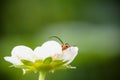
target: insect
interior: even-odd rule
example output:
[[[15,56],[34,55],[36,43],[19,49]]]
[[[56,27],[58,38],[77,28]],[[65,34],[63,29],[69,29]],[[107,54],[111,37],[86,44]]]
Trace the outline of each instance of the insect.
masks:
[[[71,46],[67,43],[64,43],[59,37],[55,36],[50,36],[56,38],[62,43],[61,48],[62,46],[62,50],[64,50],[70,47]]]

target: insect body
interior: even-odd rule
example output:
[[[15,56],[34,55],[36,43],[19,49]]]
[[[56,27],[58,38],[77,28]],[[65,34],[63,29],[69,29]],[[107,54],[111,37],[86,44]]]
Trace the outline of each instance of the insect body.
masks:
[[[59,41],[60,39],[61,44],[62,42],[61,48],[62,46],[62,51],[70,47],[70,45],[68,45],[68,44],[63,42],[60,38],[56,36],[51,36],[57,38]]]
[[[63,44],[61,45],[62,49],[63,50],[64,50],[70,47],[69,45]]]

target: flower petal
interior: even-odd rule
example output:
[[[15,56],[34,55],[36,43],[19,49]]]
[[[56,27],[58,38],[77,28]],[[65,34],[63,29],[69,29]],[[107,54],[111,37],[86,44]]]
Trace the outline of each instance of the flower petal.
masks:
[[[61,58],[65,61],[69,61],[65,64],[68,64],[72,62],[76,56],[78,52],[78,47],[69,47],[68,49],[64,50],[62,55]]]
[[[51,56],[51,57],[55,55],[56,54],[61,54],[62,53],[62,49],[60,44],[58,42],[54,41],[48,41],[46,42],[40,47],[35,48],[34,53],[36,53],[34,54],[38,56],[37,57],[41,58],[39,59],[44,59]]]
[[[14,57],[10,57],[6,56],[8,57],[4,57],[5,60],[13,64],[14,65],[22,65],[22,63],[20,62],[21,61]]]
[[[12,52],[12,56],[15,57],[17,57],[19,60],[24,59],[32,61],[34,61],[33,56],[34,55],[32,49],[28,48],[30,47],[22,46],[15,46],[17,47],[13,48]]]

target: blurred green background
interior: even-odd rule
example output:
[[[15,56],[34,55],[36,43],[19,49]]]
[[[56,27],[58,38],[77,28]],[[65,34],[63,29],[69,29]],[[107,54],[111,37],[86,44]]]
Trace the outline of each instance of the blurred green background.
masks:
[[[23,76],[21,71],[20,69],[12,68],[9,67],[11,64],[7,62],[2,58],[5,56],[10,56],[12,48],[15,46],[20,45],[25,45],[31,47],[33,50],[36,46],[40,46],[43,42],[48,41],[50,36],[54,36],[55,35],[59,37],[65,42],[69,43],[71,45],[77,45],[79,48],[79,53],[75,60],[70,64],[77,67],[77,69],[73,70],[59,70],[52,74],[53,73],[48,73],[46,80],[119,80],[120,78],[120,51],[119,46],[120,48],[119,42],[120,38],[119,37],[120,32],[119,13],[120,15],[119,8],[119,3],[115,0],[1,0],[0,3],[0,80],[37,80],[38,76],[38,75],[33,73],[29,73]]]

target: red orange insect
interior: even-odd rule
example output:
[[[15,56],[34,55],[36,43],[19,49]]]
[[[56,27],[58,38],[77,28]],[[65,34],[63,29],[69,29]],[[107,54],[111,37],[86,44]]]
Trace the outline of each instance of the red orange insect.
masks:
[[[64,50],[70,47],[70,45],[68,45],[68,44],[63,42],[60,38],[56,36],[51,36],[55,38],[56,38],[62,43],[61,48],[62,46],[62,50]]]

